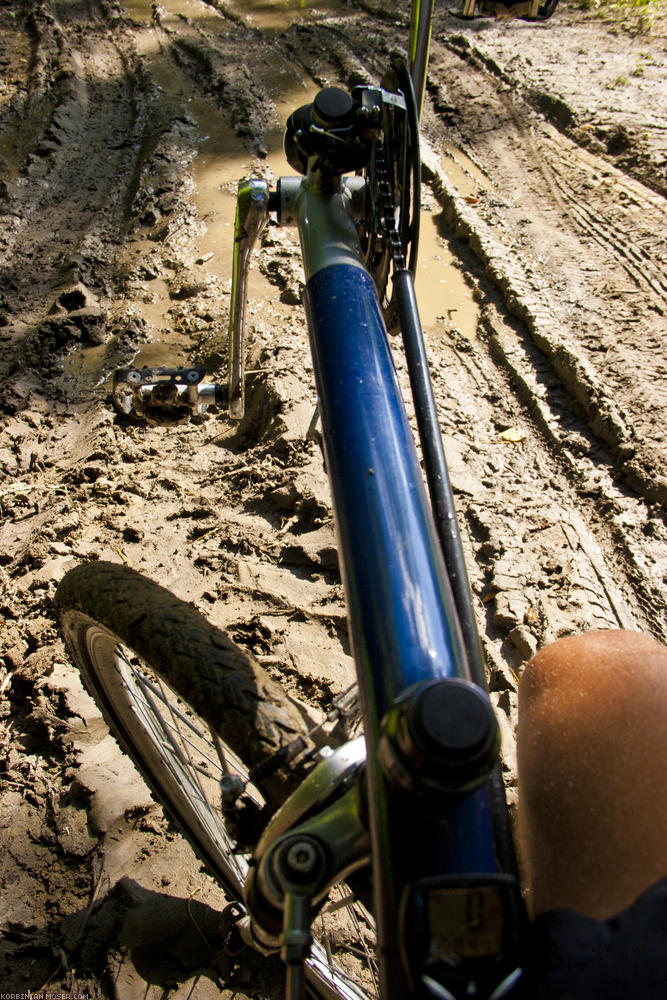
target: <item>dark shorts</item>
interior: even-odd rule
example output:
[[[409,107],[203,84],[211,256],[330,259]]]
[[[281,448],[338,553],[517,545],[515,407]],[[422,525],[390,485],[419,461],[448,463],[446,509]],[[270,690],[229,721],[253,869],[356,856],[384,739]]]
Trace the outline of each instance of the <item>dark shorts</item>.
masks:
[[[667,876],[644,893],[632,906],[606,921],[599,921],[568,910],[553,910],[537,918],[528,932],[524,974],[519,995],[524,1000],[667,1000]]]

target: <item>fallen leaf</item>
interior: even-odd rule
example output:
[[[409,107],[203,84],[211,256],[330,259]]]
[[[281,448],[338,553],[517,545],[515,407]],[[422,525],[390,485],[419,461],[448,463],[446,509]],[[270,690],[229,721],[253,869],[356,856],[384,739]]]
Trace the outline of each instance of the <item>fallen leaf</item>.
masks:
[[[499,435],[499,439],[503,441],[515,443],[523,441],[527,435],[517,427],[513,427],[504,431]]]

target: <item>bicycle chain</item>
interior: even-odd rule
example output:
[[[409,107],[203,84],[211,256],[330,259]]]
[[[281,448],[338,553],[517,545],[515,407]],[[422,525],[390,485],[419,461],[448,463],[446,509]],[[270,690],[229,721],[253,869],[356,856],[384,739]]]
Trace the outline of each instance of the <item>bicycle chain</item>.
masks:
[[[395,217],[395,206],[392,187],[387,166],[384,144],[379,140],[376,149],[376,169],[378,177],[378,190],[380,198],[381,212],[382,234],[389,243],[394,271],[405,269],[405,257]]]

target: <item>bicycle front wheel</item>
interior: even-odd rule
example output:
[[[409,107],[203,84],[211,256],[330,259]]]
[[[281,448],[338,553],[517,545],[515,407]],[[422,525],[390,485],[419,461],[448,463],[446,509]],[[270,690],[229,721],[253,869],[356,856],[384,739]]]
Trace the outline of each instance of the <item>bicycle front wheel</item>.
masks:
[[[221,807],[221,780],[246,782],[253,768],[306,734],[307,726],[298,710],[250,655],[239,648],[183,601],[126,566],[93,562],[76,568],[64,576],[55,597],[68,650],[118,742],[133,759],[153,793],[217,879],[238,899],[247,869]],[[299,774],[283,768],[256,786],[245,787],[246,812],[258,816],[281,803],[299,782]]]
[[[253,848],[271,814],[299,784],[304,775],[297,762],[274,768],[263,766],[272,758],[278,763],[306,746],[308,727],[305,715],[252,657],[173,594],[126,566],[94,562],[76,568],[64,576],[55,596],[67,648],[118,743],[133,760],[154,795],[231,899],[241,900]],[[361,945],[369,958],[375,932],[358,902],[345,899],[344,908],[351,915],[341,924],[340,901],[332,906],[332,916],[317,934],[307,971],[311,991],[328,1000],[358,1000],[373,993],[373,973],[362,972],[355,954]],[[350,948],[351,935],[358,943]]]

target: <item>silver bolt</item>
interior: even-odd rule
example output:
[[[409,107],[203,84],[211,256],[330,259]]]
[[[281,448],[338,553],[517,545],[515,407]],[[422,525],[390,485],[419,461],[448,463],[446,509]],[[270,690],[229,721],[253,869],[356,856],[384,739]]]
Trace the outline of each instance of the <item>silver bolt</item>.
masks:
[[[289,866],[292,870],[305,875],[310,874],[314,869],[317,863],[318,857],[315,848],[307,842],[298,842],[289,849],[286,860]]]
[[[244,791],[244,783],[237,775],[224,775],[220,780],[220,786],[224,805],[232,805]]]

